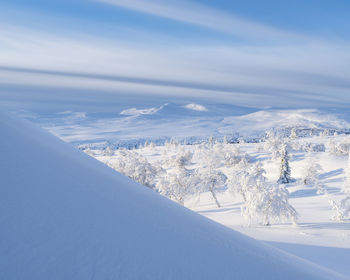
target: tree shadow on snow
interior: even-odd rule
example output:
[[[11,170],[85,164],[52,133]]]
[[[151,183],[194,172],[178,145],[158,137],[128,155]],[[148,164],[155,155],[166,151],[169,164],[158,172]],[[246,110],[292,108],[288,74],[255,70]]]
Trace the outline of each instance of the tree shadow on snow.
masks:
[[[343,168],[339,168],[339,169],[334,170],[324,173],[320,175],[319,179],[323,180],[331,177],[337,176],[343,174],[344,171]]]
[[[314,196],[318,196],[316,188],[310,187],[311,188],[304,189],[300,189],[293,192],[291,192],[289,197],[291,198],[308,197]]]

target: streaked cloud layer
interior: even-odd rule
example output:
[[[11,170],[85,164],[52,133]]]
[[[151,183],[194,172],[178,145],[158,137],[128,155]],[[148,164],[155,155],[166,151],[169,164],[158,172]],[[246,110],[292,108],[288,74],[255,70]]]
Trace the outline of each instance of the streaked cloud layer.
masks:
[[[58,22],[42,21],[38,20],[38,25],[34,26],[21,21],[0,20],[0,91],[14,87],[26,87],[70,89],[85,89],[110,92],[118,94],[141,94],[171,97],[212,99],[239,105],[260,106],[323,106],[334,104],[350,105],[350,70],[348,66],[350,62],[350,43],[339,35],[331,39],[327,36],[298,32],[245,18],[231,11],[224,11],[218,6],[211,6],[189,1],[100,0],[93,2],[78,1],[78,5],[96,5],[96,9],[111,7],[109,12],[117,18],[108,22],[92,17],[87,20],[85,15],[74,19],[78,23],[86,22],[86,26],[95,25],[94,30],[101,28],[101,34],[84,29],[69,28],[57,29],[52,26]],[[22,12],[30,18],[34,12],[22,4]],[[147,17],[146,21],[153,23],[148,26],[142,24],[142,19],[138,22],[138,17]],[[102,32],[107,25],[114,28],[111,33]],[[124,13],[131,12],[135,14],[129,16],[134,19],[132,23]],[[46,19],[48,14],[55,11],[40,11]],[[14,7],[9,4],[8,11],[15,10],[19,7]],[[55,17],[64,22],[65,18],[59,14]],[[166,27],[158,24],[163,23]]]
[[[136,11],[173,20],[200,26],[240,37],[252,39],[267,40],[265,39],[273,40],[276,35],[279,39],[283,38],[287,39],[288,38],[300,39],[303,37],[296,34],[289,33],[270,26],[256,23],[242,18],[236,15],[230,14],[198,3],[186,1],[163,1],[155,0],[151,1],[133,0],[97,0],[97,1],[108,4],[117,6]]]

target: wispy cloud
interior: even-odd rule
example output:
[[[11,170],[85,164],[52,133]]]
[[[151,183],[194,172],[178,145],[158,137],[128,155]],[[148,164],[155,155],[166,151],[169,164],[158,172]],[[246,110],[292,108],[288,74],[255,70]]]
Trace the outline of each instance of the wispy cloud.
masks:
[[[306,37],[299,34],[284,31],[277,28],[245,19],[205,5],[188,1],[177,0],[177,1],[152,0],[148,1],[140,0],[96,0],[96,1],[112,5],[147,14],[199,26],[211,29],[240,37],[251,39],[258,39],[263,41],[268,40],[278,42],[286,40],[304,40]]]
[[[120,41],[109,41],[96,37],[74,39],[24,28],[3,25],[0,34],[0,87],[5,88],[17,86],[30,87],[55,87],[140,94],[156,94],[164,96],[173,96],[220,99],[224,101],[244,105],[278,105],[282,106],[302,104],[319,104],[340,103],[349,104],[350,77],[348,45],[316,44],[304,44],[296,48],[292,46],[259,46],[251,47],[243,46],[229,47],[220,45],[208,47],[196,46],[183,46],[144,48],[143,45],[137,46],[124,43]]]

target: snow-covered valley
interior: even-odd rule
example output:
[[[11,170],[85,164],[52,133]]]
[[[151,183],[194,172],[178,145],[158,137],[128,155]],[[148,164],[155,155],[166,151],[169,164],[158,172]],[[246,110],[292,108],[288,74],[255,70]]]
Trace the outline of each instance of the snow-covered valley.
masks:
[[[231,279],[235,277],[240,279],[346,279],[346,272],[339,268],[334,270],[301,259],[239,233],[203,217],[172,202],[153,191],[130,180],[51,135],[27,122],[1,113],[0,126],[2,135],[0,148],[1,156],[1,235],[0,242],[1,252],[0,273],[2,279],[109,279]],[[213,208],[204,201],[196,211],[203,213]],[[230,202],[224,202],[224,214],[229,208]]]

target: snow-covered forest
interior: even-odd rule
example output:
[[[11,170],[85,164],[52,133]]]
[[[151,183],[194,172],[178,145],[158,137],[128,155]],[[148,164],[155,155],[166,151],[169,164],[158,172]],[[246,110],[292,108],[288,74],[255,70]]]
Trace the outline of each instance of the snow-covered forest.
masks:
[[[225,137],[223,141],[216,141],[212,138],[200,144],[186,145],[173,141],[168,141],[162,147],[146,141],[143,147],[131,150],[125,149],[115,149],[111,146],[101,149],[84,149],[86,153],[100,160],[112,168],[147,187],[183,205],[192,207],[200,203],[201,196],[207,194],[218,209],[222,207],[221,199],[240,202],[241,214],[249,224],[255,223],[265,225],[287,223],[296,224],[300,215],[289,199],[301,190],[314,191],[314,196],[323,196],[328,202],[328,218],[339,221],[343,221],[349,218],[350,210],[350,162],[349,158],[350,136],[342,135],[330,135],[329,131],[325,130],[317,136],[299,137],[296,133],[296,129],[292,128],[288,136],[282,136],[276,132],[267,131],[259,143],[229,143]],[[334,184],[324,180],[326,172],[323,168],[325,158],[340,162],[343,177]]]

